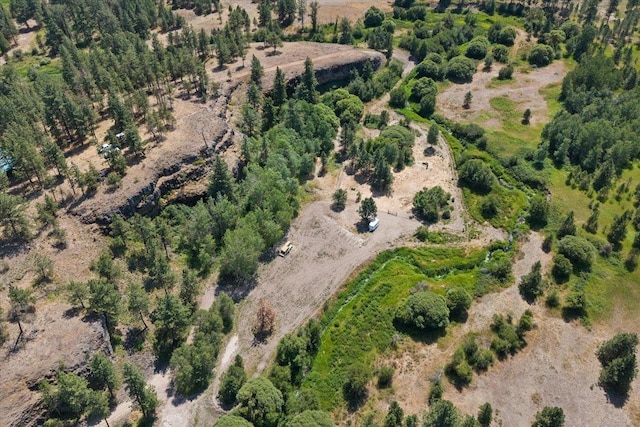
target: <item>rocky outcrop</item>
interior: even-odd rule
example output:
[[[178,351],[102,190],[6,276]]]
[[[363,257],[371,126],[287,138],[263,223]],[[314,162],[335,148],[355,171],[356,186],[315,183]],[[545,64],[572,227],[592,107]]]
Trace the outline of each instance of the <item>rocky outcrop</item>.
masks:
[[[203,106],[200,111],[177,124],[183,132],[187,131],[187,139],[169,147],[165,147],[161,144],[149,150],[145,158],[137,164],[130,167],[119,188],[114,193],[108,193],[101,188],[96,195],[83,201],[72,210],[86,223],[96,222],[104,227],[110,223],[114,215],[120,215],[127,218],[137,213],[144,215],[156,215],[159,211],[161,199],[165,196],[174,201],[194,201],[206,194],[206,185],[191,186],[187,192],[181,191],[186,185],[205,179],[210,170],[210,161],[214,155],[224,153],[234,144],[240,141],[241,136],[230,125],[227,120],[229,102],[234,93],[247,78],[239,78],[223,84],[218,95],[213,102]],[[346,79],[354,68],[360,71],[369,60],[376,70],[383,64],[384,56],[377,52],[361,50],[350,50],[314,59],[314,70],[319,84]],[[281,66],[285,74],[291,89],[297,85],[304,70],[304,61],[299,61]],[[263,90],[270,91],[275,69],[266,70],[263,80]]]
[[[82,313],[77,313],[66,304],[49,305],[34,313],[34,318],[24,324],[25,337],[16,351],[12,351],[12,346],[17,334],[17,330],[12,330],[12,338],[0,350],[0,426],[31,426],[41,424],[44,408],[41,403],[41,397],[38,387],[41,380],[53,380],[57,370],[61,369],[81,375],[87,375],[87,365],[92,354],[100,353],[111,356],[113,352],[104,323],[100,318],[86,316]]]

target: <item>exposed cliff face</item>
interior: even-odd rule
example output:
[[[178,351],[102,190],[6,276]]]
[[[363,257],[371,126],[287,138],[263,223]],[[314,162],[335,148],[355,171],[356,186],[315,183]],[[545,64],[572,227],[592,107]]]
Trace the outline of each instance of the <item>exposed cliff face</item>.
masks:
[[[136,173],[126,174],[121,185],[114,193],[106,193],[102,189],[96,195],[81,202],[73,211],[86,223],[97,223],[106,227],[115,214],[127,218],[137,213],[145,215],[156,215],[159,211],[161,197],[168,195],[170,200],[188,202],[196,200],[206,194],[206,185],[202,184],[210,170],[210,160],[216,154],[224,153],[231,146],[240,141],[241,137],[227,122],[228,104],[234,92],[243,83],[240,78],[222,85],[218,97],[212,102],[204,106],[200,111],[178,126],[194,127],[190,140],[183,141],[175,147],[166,150],[160,145],[150,150],[146,157],[130,168],[137,168]],[[341,52],[340,55],[323,57],[314,62],[314,69],[318,83],[323,84],[328,82],[346,79],[354,68],[360,71],[367,61],[371,61],[376,70],[383,62],[385,56],[376,52],[355,50],[351,52]],[[297,85],[304,70],[304,64],[300,61],[294,64],[287,64],[282,66],[291,89]],[[264,90],[269,92],[275,73],[274,69],[266,71],[263,81]],[[192,185],[199,181],[201,185]]]

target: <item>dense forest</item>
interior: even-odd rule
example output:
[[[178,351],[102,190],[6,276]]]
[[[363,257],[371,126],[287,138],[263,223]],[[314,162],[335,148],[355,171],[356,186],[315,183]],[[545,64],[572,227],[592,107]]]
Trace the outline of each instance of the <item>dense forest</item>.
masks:
[[[210,80],[210,70],[221,70],[240,59],[249,74],[235,124],[241,133],[238,162],[231,167],[223,154],[210,156],[206,195],[192,205],[169,204],[156,216],[114,216],[106,232],[107,248],[92,262],[90,278],[65,282],[51,298],[64,298],[80,314],[102,318],[117,357],[91,354],[83,375],[61,369],[38,384],[46,426],[72,425],[80,420],[108,419],[124,390],[142,416],[138,426],[153,422],[159,402],[154,389],[148,384],[135,355],[149,354],[158,366],[169,366],[174,390],[185,397],[200,395],[220,376],[219,402],[229,411],[215,426],[332,426],[336,407],[359,414],[358,426],[490,426],[495,415],[490,403],[481,405],[476,415],[464,415],[443,396],[444,380],[461,390],[496,363],[514,355],[527,345],[527,334],[536,327],[531,310],[516,319],[509,314],[493,316],[488,342],[467,338],[443,366],[443,376],[430,384],[428,406],[420,419],[392,400],[387,414],[364,413],[372,380],[379,391],[391,388],[395,370],[389,366],[373,369],[375,357],[397,348],[398,335],[434,342],[465,320],[474,299],[510,285],[516,249],[512,243],[532,229],[544,234],[543,250],[554,255],[548,276],[538,262],[518,282],[518,291],[527,302],[541,301],[569,321],[578,319],[588,328],[595,319],[590,291],[604,266],[633,275],[640,255],[640,182],[634,173],[640,153],[636,139],[640,126],[636,33],[640,3],[629,0],[623,9],[613,0],[600,12],[598,2],[486,2],[430,5],[409,0],[396,0],[389,14],[372,5],[355,23],[344,17],[328,24],[318,22],[318,1],[260,0],[255,20],[242,7],[214,1],[114,0],[67,1],[13,0],[0,3],[0,142],[0,222],[3,245],[24,246],[44,235],[61,250],[67,243],[60,210],[92,197],[100,187],[118,188],[127,171],[176,128],[173,104],[178,95],[201,105],[219,96],[220,83]],[[415,125],[428,125],[427,144],[450,144],[464,201],[473,220],[507,230],[511,240],[463,253],[459,247],[400,249],[384,252],[325,306],[321,316],[282,338],[266,374],[250,378],[240,354],[225,372],[213,372],[225,343],[238,325],[233,289],[254,285],[260,265],[270,261],[305,202],[307,183],[339,164],[382,196],[393,194],[394,176],[415,163],[413,148],[420,135]],[[530,147],[505,157],[483,126],[444,117],[437,108],[437,95],[448,86],[472,82],[476,74],[500,66],[496,85],[513,82],[516,70],[542,68],[556,61],[572,64],[559,92],[559,109]],[[335,86],[319,87],[310,57],[293,86],[278,67],[269,91],[264,89],[265,69],[255,56],[248,57],[251,41],[276,54],[284,42],[304,40],[365,46],[384,53],[388,61],[378,69],[368,61]],[[636,334],[622,333],[601,344],[595,355],[602,367],[597,383],[608,393],[628,396],[636,372]],[[12,351],[19,352],[26,316],[36,310],[37,284],[51,281],[53,261],[45,256],[36,257],[36,285],[26,288],[6,285],[9,314],[0,313],[0,345],[6,342],[8,323],[15,322],[20,331]],[[416,239],[439,245],[448,235],[429,232],[430,225],[451,220],[452,195],[437,185],[414,193],[412,211],[421,223]],[[253,331],[257,341],[267,340],[274,330],[275,314],[268,301],[261,301]],[[553,204],[558,189],[579,193],[588,203],[588,217]],[[67,160],[72,153],[89,147],[98,150],[109,166],[103,171],[90,163],[86,170]],[[535,416],[534,426],[563,426],[565,416],[561,407],[544,407]],[[211,32],[195,31],[179,13],[184,8],[219,22]],[[214,277],[222,290],[208,310],[197,308],[204,282]],[[377,216],[375,200],[357,197],[363,225]],[[37,31],[32,51],[14,50],[19,31]],[[404,62],[394,57],[395,48],[408,51],[416,67],[403,77]],[[393,268],[408,269],[414,281],[393,285]],[[334,211],[344,210],[348,194],[339,188],[332,196]],[[367,104],[389,95],[381,114],[367,113]],[[427,285],[449,275],[460,283],[436,289]],[[369,298],[358,307],[340,312],[355,298]],[[109,127],[103,140],[96,138],[99,125]],[[463,108],[470,108],[474,94],[466,93]],[[516,42],[519,37],[531,43],[522,51]],[[391,124],[389,109],[403,117]],[[522,117],[522,126],[529,126],[531,110]],[[346,315],[353,315],[353,329],[346,328]]]

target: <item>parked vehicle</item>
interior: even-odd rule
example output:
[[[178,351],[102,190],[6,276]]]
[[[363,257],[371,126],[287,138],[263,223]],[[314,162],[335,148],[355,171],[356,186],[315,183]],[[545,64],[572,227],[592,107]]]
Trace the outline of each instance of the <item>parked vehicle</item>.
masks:
[[[379,226],[380,222],[378,218],[376,216],[369,224],[369,228],[368,226],[369,232],[372,232],[376,230]]]
[[[292,242],[288,241],[283,245],[281,246],[278,252],[278,255],[282,257],[284,257],[288,254],[290,253],[293,248]]]

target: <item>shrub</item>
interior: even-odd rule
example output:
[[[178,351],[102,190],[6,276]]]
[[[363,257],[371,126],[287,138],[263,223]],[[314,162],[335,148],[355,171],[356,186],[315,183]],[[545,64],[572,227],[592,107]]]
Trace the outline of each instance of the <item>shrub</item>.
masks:
[[[415,68],[416,72],[416,76],[420,78],[425,77],[430,78],[434,80],[439,81],[443,80],[445,75],[445,70],[443,66],[435,62],[430,59],[425,59],[419,64]]]
[[[548,294],[545,300],[545,303],[547,307],[551,308],[555,308],[560,306],[560,298],[558,292],[554,289],[552,292]]]
[[[487,54],[490,45],[488,40],[484,37],[475,37],[469,44],[465,53],[466,56],[470,58],[479,60],[484,58]]]
[[[547,224],[549,212],[549,205],[547,201],[544,197],[540,196],[535,196],[531,201],[529,209],[529,214],[527,220],[529,224],[532,228],[539,228],[543,227]]]
[[[445,328],[449,323],[449,310],[444,298],[430,291],[425,291],[415,293],[409,297],[405,305],[399,309],[398,317],[403,323],[421,330],[432,330]]]
[[[453,58],[448,62],[446,70],[446,77],[455,82],[468,82],[472,80],[472,77],[476,70],[476,64],[472,59],[461,56],[458,56]]]
[[[378,388],[382,389],[391,387],[393,379],[394,371],[393,367],[387,366],[382,366],[378,371]]]
[[[368,393],[367,390],[367,384],[370,378],[370,372],[364,364],[360,362],[355,362],[349,369],[347,375],[347,379],[343,386],[344,399],[354,404],[356,404],[366,399]]]
[[[484,219],[489,219],[494,218],[498,213],[498,207],[500,203],[499,199],[494,195],[490,194],[482,200],[480,204],[480,212]]]
[[[482,160],[476,159],[472,159],[465,162],[461,167],[459,173],[459,180],[461,185],[468,188],[477,193],[485,194],[490,192],[494,182],[495,178],[491,170]]]
[[[472,302],[472,298],[470,294],[462,287],[455,286],[448,289],[446,293],[446,301],[452,317],[456,317],[464,314],[470,307]]]
[[[226,372],[222,376],[220,382],[220,389],[218,395],[221,402],[226,405],[232,405],[236,403],[236,397],[238,392],[242,387],[246,381],[246,375],[243,364],[242,358],[238,355],[236,357],[234,365],[230,366]]]
[[[113,191],[119,187],[121,183],[121,177],[118,173],[114,172],[110,172],[107,176],[106,179],[106,183],[110,191]]]
[[[334,192],[332,196],[333,204],[333,209],[337,211],[341,211],[345,209],[346,204],[347,200],[347,194],[346,190],[342,189],[339,189]]]
[[[543,293],[543,289],[542,287],[543,283],[541,273],[541,265],[539,261],[533,264],[531,271],[528,274],[523,276],[518,286],[519,291],[523,298],[530,300],[534,300]]]
[[[403,88],[399,87],[400,88],[393,89],[390,93],[390,97],[389,104],[393,107],[400,108],[404,108],[406,104],[407,98],[407,94]]]
[[[590,271],[592,265],[595,257],[595,249],[591,243],[582,238],[574,236],[566,236],[560,240],[558,244],[558,252],[566,257],[571,263],[574,269],[579,270]]]
[[[433,79],[427,77],[423,77],[415,81],[411,89],[410,99],[414,101],[419,101],[425,96],[433,96],[434,98],[437,93],[437,87]]]
[[[493,44],[491,51],[493,58],[497,61],[501,63],[505,63],[509,62],[509,51],[508,47],[501,44],[495,44],[494,46]]]
[[[505,66],[499,70],[498,76],[498,80],[507,80],[511,79],[514,71],[513,67],[511,65],[507,65]]]
[[[447,205],[450,198],[450,194],[444,191],[439,185],[430,189],[424,188],[415,194],[413,201],[414,211],[419,218],[430,223],[438,222],[440,210]]]
[[[610,340],[603,343],[597,350],[596,355],[602,366],[599,378],[600,385],[607,390],[622,394],[627,394],[630,389],[632,381],[637,377],[636,356],[636,348],[638,344],[638,336],[634,333],[619,333]]]
[[[438,378],[432,385],[429,392],[428,401],[429,405],[433,405],[436,402],[441,399],[443,393],[443,389],[441,381]]]
[[[281,392],[267,379],[263,377],[257,377],[246,382],[239,391],[237,395],[238,402],[243,406],[237,412],[257,427],[262,427],[275,426],[283,408],[284,401]]]
[[[573,268],[571,263],[564,255],[560,254],[556,254],[553,259],[553,264],[551,272],[554,278],[557,283],[564,283],[568,281],[570,277]]]
[[[544,44],[537,44],[530,52],[528,60],[530,64],[542,67],[550,64],[554,57],[554,51],[552,47]]]
[[[371,6],[365,13],[364,20],[364,24],[366,28],[377,27],[381,25],[385,18],[384,12],[375,6]]]
[[[306,427],[310,426],[323,427],[333,427],[334,425],[328,413],[324,411],[316,410],[306,410],[301,413],[297,415],[287,424],[286,423],[286,427]]]
[[[563,427],[565,419],[564,414],[562,408],[558,407],[544,407],[542,411],[536,413],[535,420],[531,427]]]
[[[206,389],[211,379],[215,365],[215,359],[218,349],[211,345],[200,343],[196,345],[185,344],[174,351],[170,361],[174,383],[177,391],[183,395],[189,395]]]

